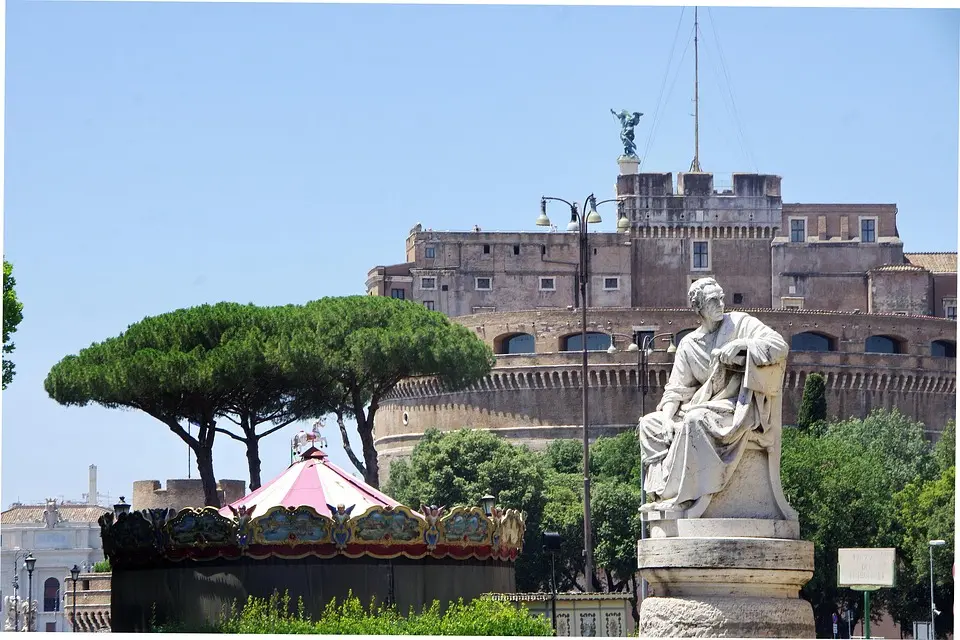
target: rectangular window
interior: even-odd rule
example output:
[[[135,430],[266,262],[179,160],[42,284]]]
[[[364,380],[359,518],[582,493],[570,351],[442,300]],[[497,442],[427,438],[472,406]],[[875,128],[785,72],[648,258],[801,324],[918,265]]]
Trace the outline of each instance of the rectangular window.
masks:
[[[427,300],[423,301],[424,306],[429,310],[435,310],[435,306],[434,301],[430,300]]]
[[[477,277],[475,280],[475,290],[492,290],[492,278],[488,277]]]
[[[619,290],[619,277],[605,277],[603,286],[604,290]]]
[[[956,298],[943,298],[943,309],[944,317],[953,320],[957,320],[957,302]]]
[[[866,243],[876,243],[877,219],[875,218],[861,218],[860,222],[861,232],[860,234],[861,242]]]
[[[803,297],[781,297],[781,309],[803,309]]]
[[[692,268],[696,270],[706,270],[710,268],[709,253],[709,245],[707,241],[693,241],[693,263]]]
[[[514,245],[513,247],[513,251],[514,255],[519,255],[520,253],[520,245]]]
[[[544,291],[556,291],[555,278],[551,277],[540,277],[539,282],[539,290]]]
[[[743,304],[743,294],[741,293],[734,293],[733,298],[733,303],[738,305]]]
[[[430,259],[434,259],[436,256],[436,249],[433,245],[428,245],[425,249],[425,258]]]
[[[490,252],[490,245],[488,244],[484,244],[483,247],[483,253],[485,254],[489,254]]]
[[[806,242],[806,220],[802,218],[792,218],[789,220],[790,226],[790,242],[797,243],[801,243]]]
[[[391,297],[397,299],[403,300],[405,297],[403,289],[391,289]]]
[[[421,289],[428,290],[432,290],[436,289],[436,277],[421,277]]]

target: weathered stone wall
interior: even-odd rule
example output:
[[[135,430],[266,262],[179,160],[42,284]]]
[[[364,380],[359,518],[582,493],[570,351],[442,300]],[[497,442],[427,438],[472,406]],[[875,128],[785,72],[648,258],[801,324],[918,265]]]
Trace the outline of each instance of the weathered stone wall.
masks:
[[[933,276],[927,270],[905,265],[872,270],[869,274],[869,300],[868,307],[870,313],[905,313],[909,315],[932,315],[934,309],[933,300]]]
[[[161,508],[171,508],[178,511],[185,508],[202,507],[205,503],[202,481],[198,479],[167,479],[167,488],[161,488],[161,483],[156,480],[134,481],[133,494],[131,505],[133,510]],[[246,482],[241,480],[219,480],[217,485],[222,506],[242,498],[246,493]]]
[[[536,336],[535,354],[500,355],[492,373],[464,391],[450,392],[431,379],[404,380],[381,406],[376,417],[376,444],[381,457],[382,480],[387,478],[391,461],[408,455],[425,429],[449,430],[466,427],[488,429],[535,448],[545,447],[552,439],[581,437],[581,353],[558,351],[563,336],[580,330],[578,313],[555,311],[480,314],[456,319],[490,344],[503,334],[523,332]],[[807,374],[818,371],[826,376],[828,412],[832,417],[865,416],[875,408],[895,408],[923,422],[934,433],[956,414],[956,359],[931,357],[930,344],[935,340],[956,340],[956,323],[944,319],[844,313],[755,310],[749,312],[779,331],[788,342],[798,333],[815,332],[830,338],[836,350],[827,352],[790,352],[784,392],[784,420],[788,424],[795,420]],[[633,428],[640,414],[655,409],[670,371],[671,356],[663,352],[652,354],[648,368],[648,394],[644,397],[638,388],[638,361],[635,353],[598,351],[589,353],[590,394],[588,407],[592,438]],[[689,309],[621,309],[590,312],[587,329],[629,335],[637,328],[673,333],[695,326],[695,319]],[[903,341],[903,355],[864,353],[865,340],[872,335],[891,335]]]

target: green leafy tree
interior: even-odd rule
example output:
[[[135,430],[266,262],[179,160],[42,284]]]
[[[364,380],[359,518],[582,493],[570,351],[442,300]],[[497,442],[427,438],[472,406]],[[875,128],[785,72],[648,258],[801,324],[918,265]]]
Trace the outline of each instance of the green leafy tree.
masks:
[[[894,510],[890,497],[895,485],[882,453],[835,432],[822,437],[792,429],[785,429],[783,435],[782,481],[786,497],[799,514],[802,539],[811,541],[815,544],[814,577],[802,588],[802,594],[813,606],[818,637],[831,637],[832,614],[839,611],[839,604],[846,599],[859,612],[854,592],[837,586],[836,567],[839,547],[895,547],[892,532]]]
[[[131,326],[119,336],[94,344],[75,355],[67,356],[52,368],[43,385],[51,398],[64,405],[83,406],[93,403],[109,408],[122,408],[143,411],[164,424],[194,451],[207,505],[220,507],[213,465],[213,447],[216,434],[225,430],[217,420],[236,411],[249,411],[250,420],[272,419],[276,415],[245,395],[262,383],[269,387],[275,383],[261,373],[257,349],[259,325],[264,319],[262,311],[252,305],[220,303],[215,305],[204,305],[147,318]],[[195,436],[184,426],[188,424],[199,427]]]
[[[23,305],[18,299],[15,289],[16,281],[12,274],[12,264],[4,260],[3,287],[3,336],[2,389],[6,389],[12,381],[15,371],[15,364],[8,359],[8,355],[14,351],[15,346],[10,337],[16,330],[23,318],[22,313]]]
[[[853,418],[828,424],[827,433],[831,438],[857,443],[870,453],[875,455],[889,473],[894,488],[899,488],[918,479],[930,479],[936,476],[936,462],[932,455],[932,444],[924,437],[925,425],[912,419],[895,409],[891,411],[879,409],[872,412],[865,418]]]
[[[489,492],[496,497],[498,506],[520,510],[526,513],[526,529],[523,550],[517,561],[517,587],[522,591],[539,588],[547,577],[540,541],[541,523],[546,499],[543,467],[539,456],[525,447],[513,445],[502,438],[486,431],[463,429],[444,433],[431,429],[426,431],[408,458],[393,462],[385,491],[403,504],[417,509],[421,504],[451,507],[459,505],[478,505],[481,497]]]
[[[812,373],[807,376],[804,386],[802,398],[797,420],[797,426],[802,432],[823,425],[827,419],[827,409],[825,379],[821,373]]]
[[[935,445],[933,454],[935,462],[939,470],[942,472],[954,466],[956,461],[955,440],[955,420],[950,420],[946,424]]]
[[[297,407],[305,414],[316,415],[335,414],[340,428],[344,447],[351,460],[370,485],[379,487],[379,466],[373,431],[375,416],[382,400],[404,378],[415,376],[435,376],[446,388],[457,389],[468,386],[489,372],[494,362],[492,351],[466,327],[453,323],[444,315],[412,302],[377,296],[350,296],[323,299],[309,303],[302,308],[290,334],[278,346],[276,354],[284,369],[297,383]],[[355,454],[349,441],[345,418],[354,419],[362,448],[362,460]]]
[[[894,496],[898,524],[903,529],[899,547],[903,561],[900,565],[898,589],[894,590],[889,607],[891,615],[902,628],[910,628],[912,621],[928,619],[930,613],[929,605],[930,555],[929,540],[946,540],[946,545],[933,549],[936,608],[941,612],[937,620],[938,636],[943,637],[953,628],[953,607],[954,585],[952,575],[955,522],[955,466],[950,465],[936,479],[912,482]]]

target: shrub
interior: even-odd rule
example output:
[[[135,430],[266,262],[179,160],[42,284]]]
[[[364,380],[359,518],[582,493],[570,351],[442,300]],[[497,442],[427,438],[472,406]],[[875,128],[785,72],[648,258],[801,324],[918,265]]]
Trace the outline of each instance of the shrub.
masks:
[[[328,603],[319,621],[313,621],[305,614],[303,599],[299,599],[295,613],[291,610],[289,593],[282,596],[275,592],[268,600],[249,597],[239,614],[233,606],[229,615],[223,615],[214,629],[202,629],[203,632],[258,634],[389,635],[525,636],[553,636],[551,622],[540,616],[532,616],[525,607],[520,607],[485,596],[466,604],[461,600],[451,606],[441,615],[439,602],[435,601],[418,613],[411,610],[407,616],[400,615],[395,606],[387,606],[373,602],[367,608],[352,594],[340,604],[335,600]],[[166,624],[161,627],[154,625],[154,631],[165,632],[202,631],[198,629],[188,629],[178,624]]]
[[[99,561],[94,564],[92,569],[94,573],[107,573],[111,572],[111,566],[108,558],[104,560]]]

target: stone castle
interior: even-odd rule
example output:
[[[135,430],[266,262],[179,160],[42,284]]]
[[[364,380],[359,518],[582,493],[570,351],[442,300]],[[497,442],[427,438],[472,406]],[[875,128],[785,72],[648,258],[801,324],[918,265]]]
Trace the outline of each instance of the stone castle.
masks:
[[[806,375],[817,371],[826,377],[829,414],[836,416],[864,416],[875,408],[895,408],[923,422],[932,437],[955,415],[957,253],[905,253],[898,231],[895,204],[783,204],[779,175],[734,174],[730,186],[717,188],[711,173],[666,173],[637,173],[623,162],[616,186],[629,227],[625,233],[602,231],[589,233],[587,296],[591,436],[610,435],[634,427],[642,409],[652,410],[660,398],[671,364],[667,347],[697,325],[685,297],[690,282],[711,275],[725,287],[727,310],[746,310],[781,333],[791,344],[784,398],[784,422],[795,420]],[[408,455],[425,429],[485,428],[539,449],[555,438],[579,438],[581,419],[579,257],[578,234],[563,231],[533,232],[435,231],[416,225],[407,239],[405,263],[372,268],[366,283],[367,293],[417,301],[468,327],[493,348],[497,361],[490,375],[468,389],[452,393],[430,379],[404,380],[381,406],[376,419],[376,443],[385,477],[391,460]],[[637,353],[627,352],[626,345],[654,338],[644,394]],[[607,229],[616,227],[617,215],[612,207],[603,212]],[[563,205],[550,210],[556,222],[567,228]]]

